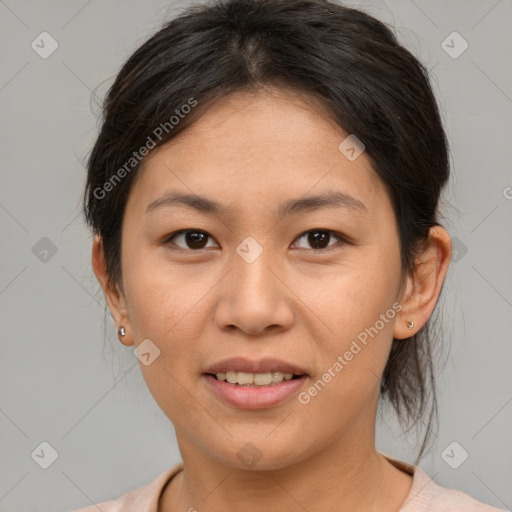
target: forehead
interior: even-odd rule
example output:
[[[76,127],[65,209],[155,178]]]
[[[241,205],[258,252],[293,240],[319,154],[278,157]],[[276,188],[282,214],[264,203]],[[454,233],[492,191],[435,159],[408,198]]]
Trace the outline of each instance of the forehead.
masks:
[[[357,198],[370,209],[381,194],[387,195],[383,182],[374,170],[365,152],[352,161],[338,147],[350,135],[333,121],[325,107],[313,97],[282,90],[268,90],[255,93],[237,92],[215,101],[198,120],[178,136],[155,150],[144,161],[131,194],[142,207],[171,189],[186,193],[214,197],[235,207],[252,204],[254,196],[281,203],[284,197],[301,197],[333,188]]]

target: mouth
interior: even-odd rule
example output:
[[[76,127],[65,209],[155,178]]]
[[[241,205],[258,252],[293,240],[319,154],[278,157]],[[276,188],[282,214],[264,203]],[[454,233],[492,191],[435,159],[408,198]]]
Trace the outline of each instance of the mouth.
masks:
[[[300,391],[309,379],[308,374],[288,374],[280,376],[280,372],[273,372],[261,374],[255,374],[244,372],[220,372],[216,374],[207,373],[203,374],[203,380],[209,392],[222,403],[240,409],[262,409],[280,406]]]
[[[255,373],[238,371],[227,371],[229,372],[207,373],[205,374],[221,382],[226,382],[235,386],[248,387],[268,387],[280,384],[285,381],[297,380],[308,375],[306,373],[302,374],[286,373],[278,371],[261,373]]]
[[[310,377],[305,368],[299,365],[290,363],[282,359],[270,358],[254,360],[243,357],[234,357],[216,363],[206,369],[202,376],[209,392],[224,404],[228,404],[234,407],[244,409],[259,409],[277,406],[282,404],[303,387]]]

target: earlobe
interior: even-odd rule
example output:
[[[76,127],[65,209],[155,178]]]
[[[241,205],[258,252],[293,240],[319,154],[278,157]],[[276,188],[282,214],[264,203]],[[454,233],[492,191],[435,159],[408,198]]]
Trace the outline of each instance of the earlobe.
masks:
[[[430,317],[438,300],[444,280],[448,270],[452,252],[451,240],[447,231],[441,225],[430,228],[428,240],[424,251],[418,258],[412,275],[407,278],[407,284],[402,301],[402,309],[397,317],[393,333],[394,339],[405,339],[411,337],[424,326]]]
[[[133,338],[130,334],[131,330],[128,312],[125,298],[117,285],[112,286],[109,282],[102,241],[100,236],[96,235],[93,240],[92,253],[92,264],[94,272],[102,288],[112,317],[113,317],[119,339],[123,344],[128,346],[133,345]]]

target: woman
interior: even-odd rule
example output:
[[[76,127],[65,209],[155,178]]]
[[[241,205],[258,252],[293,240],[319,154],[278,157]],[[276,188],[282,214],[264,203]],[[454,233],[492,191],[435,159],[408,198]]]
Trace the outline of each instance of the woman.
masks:
[[[286,510],[370,512],[462,510],[483,512],[497,510],[462,493],[437,486],[420,468],[379,453],[374,446],[378,399],[388,400],[403,423],[432,425],[436,406],[432,362],[431,317],[440,295],[451,257],[451,238],[437,220],[438,199],[449,178],[447,141],[425,68],[400,44],[385,25],[360,11],[322,0],[229,0],[192,8],[162,28],[129,58],[107,95],[102,127],[89,160],[84,212],[94,235],[92,262],[123,344],[134,348],[148,389],[174,426],[183,463],[167,470],[147,486],[81,511],[156,511]],[[426,436],[417,460],[429,444]]]

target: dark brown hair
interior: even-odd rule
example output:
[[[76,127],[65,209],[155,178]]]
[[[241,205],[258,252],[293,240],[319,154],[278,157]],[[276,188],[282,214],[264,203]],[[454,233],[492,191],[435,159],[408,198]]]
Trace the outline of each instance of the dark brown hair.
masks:
[[[142,148],[162,145],[194,123],[214,100],[235,91],[272,86],[294,90],[320,99],[336,123],[362,141],[376,171],[390,191],[398,227],[403,277],[412,271],[418,254],[427,238],[430,227],[437,225],[437,211],[440,194],[449,177],[448,145],[426,68],[406,49],[400,45],[389,27],[364,12],[324,0],[221,0],[189,8],[178,17],[167,23],[129,58],[117,76],[104,101],[101,130],[89,158],[84,204],[85,217],[93,232],[101,236],[111,286],[122,283],[120,259],[121,229],[125,205],[140,165]],[[437,411],[433,365],[432,319],[413,336],[405,340],[394,340],[381,383],[381,394],[394,408],[402,425],[407,423],[418,426],[427,417],[427,429],[417,460],[424,452]]]

